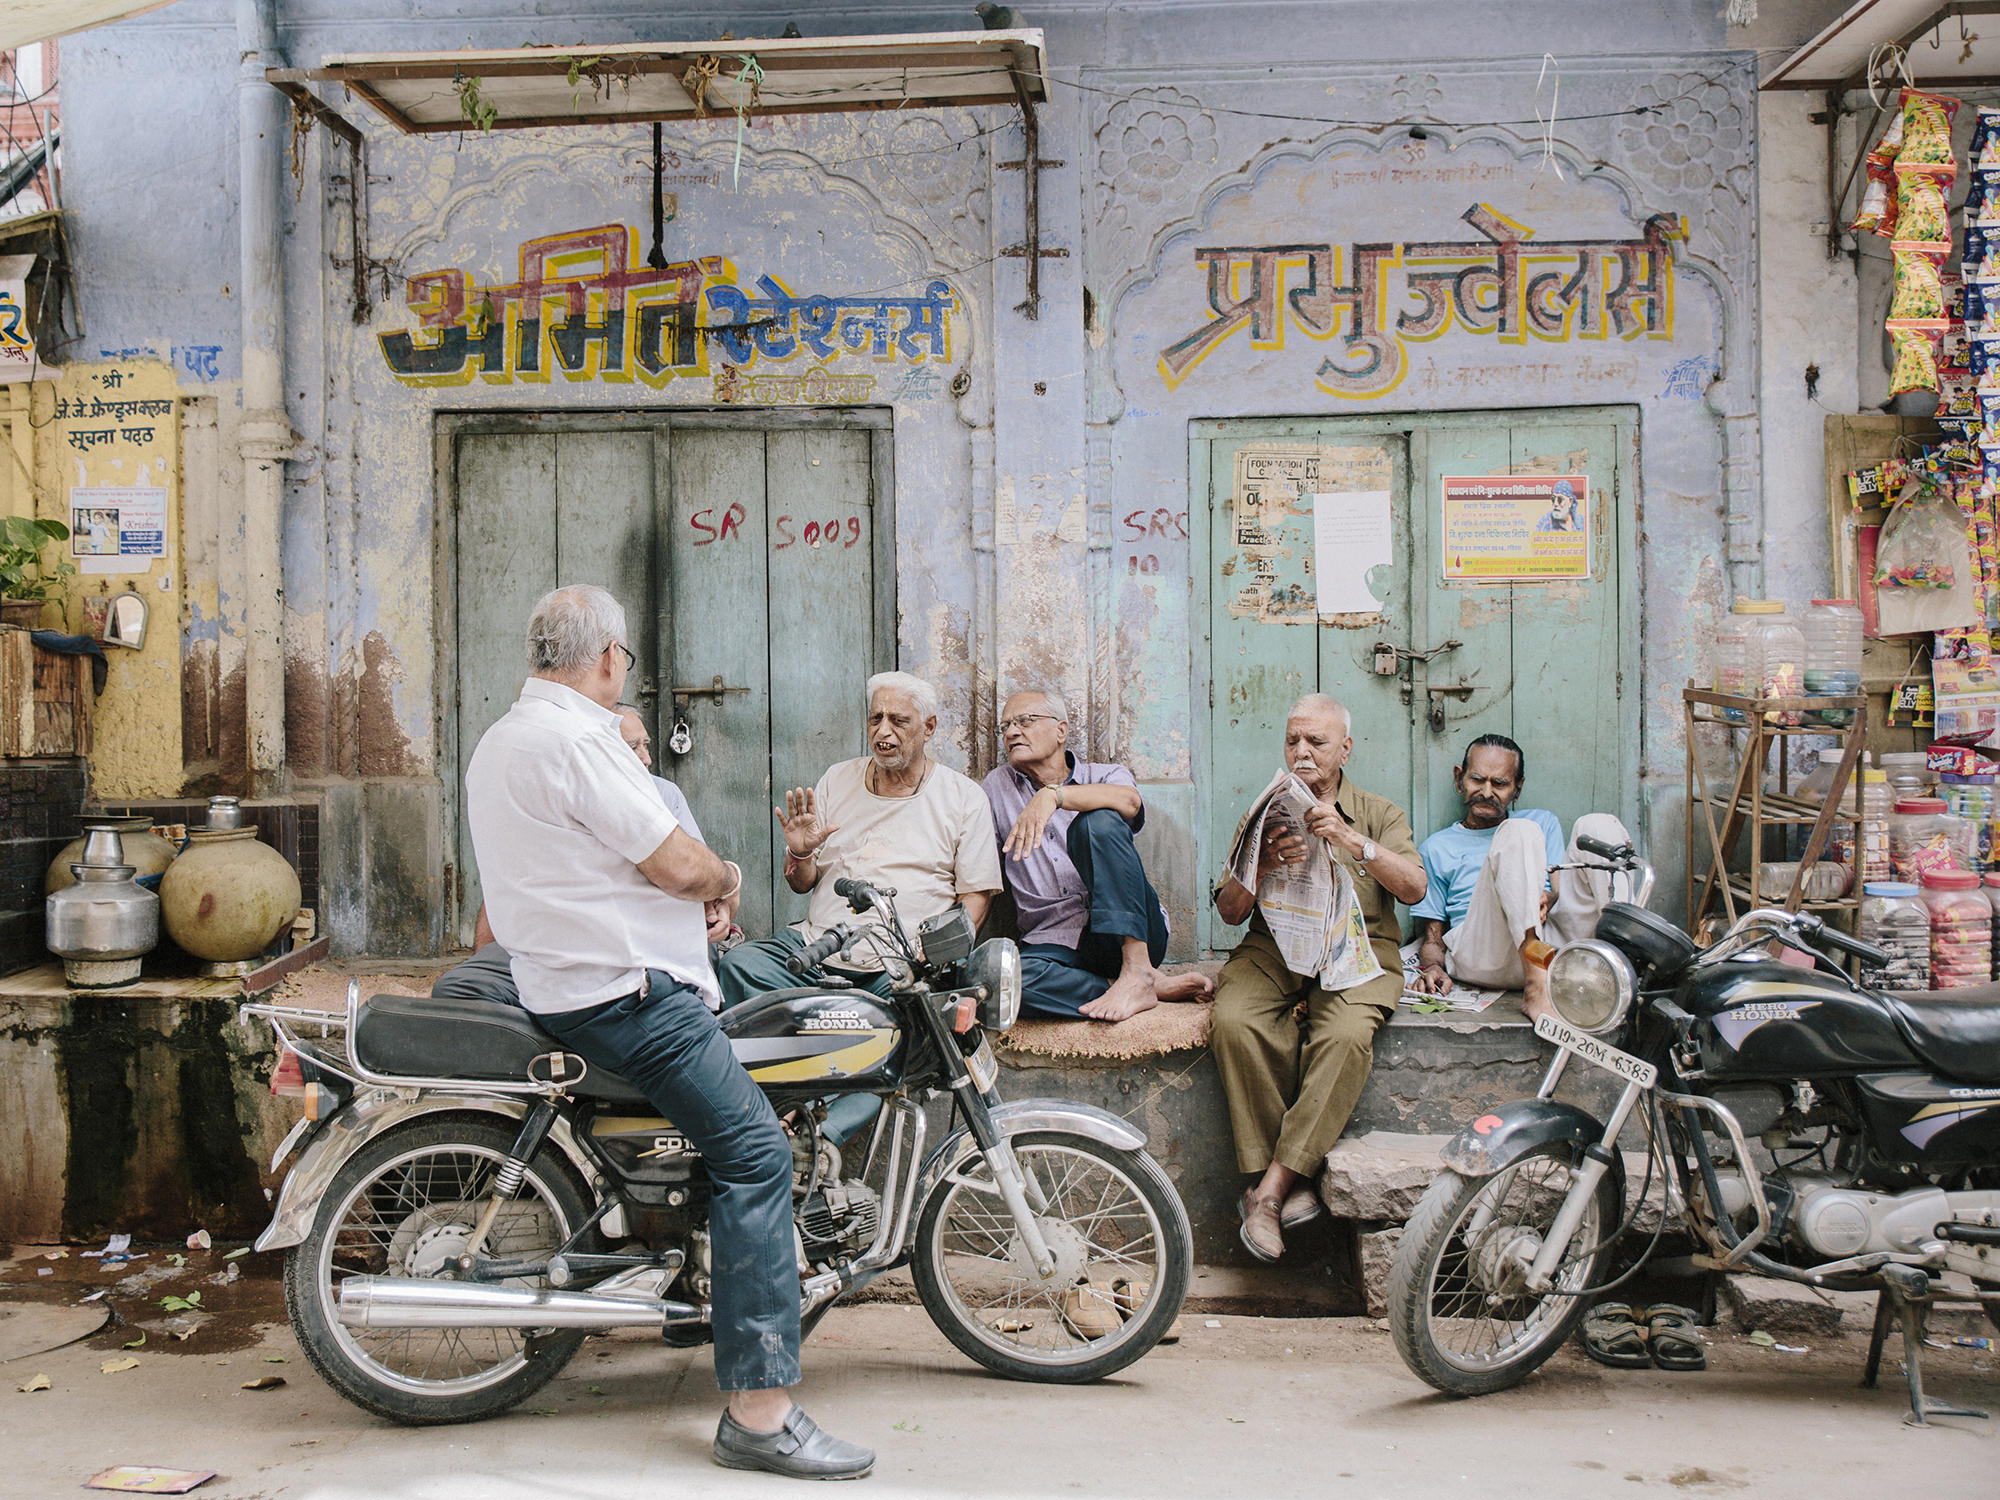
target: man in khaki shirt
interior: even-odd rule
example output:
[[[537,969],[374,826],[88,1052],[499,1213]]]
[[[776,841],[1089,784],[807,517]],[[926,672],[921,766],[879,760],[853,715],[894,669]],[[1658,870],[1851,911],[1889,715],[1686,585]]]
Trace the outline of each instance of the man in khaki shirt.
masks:
[[[1305,824],[1351,877],[1381,975],[1347,990],[1325,991],[1313,976],[1291,973],[1256,907],[1256,893],[1226,876],[1213,896],[1218,912],[1231,925],[1250,919],[1250,929],[1219,975],[1210,1042],[1227,1095],[1240,1170],[1260,1176],[1239,1201],[1242,1243],[1261,1261],[1276,1261],[1283,1253],[1282,1229],[1306,1223],[1324,1211],[1312,1181],[1353,1111],[1372,1063],[1372,1037],[1393,1014],[1401,995],[1400,927],[1395,904],[1415,905],[1425,895],[1426,877],[1406,814],[1389,800],[1361,789],[1343,774],[1353,747],[1348,711],[1333,698],[1314,693],[1298,700],[1287,717],[1284,750],[1286,764],[1318,799]],[[1259,853],[1258,884],[1277,866],[1304,858],[1307,850],[1298,835],[1270,829]],[[1308,1009],[1302,1022],[1293,1015],[1302,996]]]

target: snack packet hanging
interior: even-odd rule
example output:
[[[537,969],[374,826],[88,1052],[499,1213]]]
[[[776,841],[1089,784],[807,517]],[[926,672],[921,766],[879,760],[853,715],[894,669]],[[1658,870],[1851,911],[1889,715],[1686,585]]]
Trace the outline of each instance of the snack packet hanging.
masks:
[[[1937,486],[1912,485],[1892,508],[1879,537],[1874,579],[1879,589],[1948,589],[1954,587],[1957,576],[1956,559],[1967,555],[1965,519],[1957,504]]]
[[[1893,167],[1886,163],[1878,165],[1871,160],[1866,171],[1866,180],[1862,197],[1856,216],[1849,227],[1854,232],[1871,231],[1884,238],[1893,234],[1897,217],[1897,202],[1896,181]]]
[[[1938,387],[1937,356],[1940,334],[1936,329],[1917,327],[1891,329],[1895,358],[1889,384],[1889,394],[1894,395],[1915,390],[1937,391]]]
[[[1892,331],[1913,326],[1921,326],[1941,331],[1947,326],[1941,275],[1948,248],[1897,241],[1893,247],[1894,290],[1886,324]]]
[[[2000,172],[2000,108],[1981,106],[1976,109],[1974,129],[1969,150],[1969,160],[1975,170]]]
[[[1894,231],[1896,241],[1905,244],[1934,244],[1949,248],[1953,239],[1948,207],[1949,176],[1941,176],[1937,168],[1901,168],[1897,169],[1897,209]]]
[[[1951,143],[1951,128],[1961,101],[1948,96],[1927,93],[1906,87],[1901,96],[1903,130],[1901,144],[1896,156],[1898,170],[1921,166],[1949,168],[1955,174],[1956,162]]]

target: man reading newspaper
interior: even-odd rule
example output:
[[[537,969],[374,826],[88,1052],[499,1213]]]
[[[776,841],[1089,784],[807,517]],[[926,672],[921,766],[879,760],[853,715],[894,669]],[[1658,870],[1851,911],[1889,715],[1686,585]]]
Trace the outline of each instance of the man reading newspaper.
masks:
[[[1421,901],[1427,884],[1406,814],[1387,799],[1365,791],[1343,773],[1353,746],[1347,709],[1330,697],[1312,693],[1291,707],[1284,736],[1285,771],[1254,801],[1239,827],[1214,898],[1223,921],[1251,925],[1219,977],[1210,1041],[1229,1103],[1240,1170],[1258,1177],[1239,1202],[1242,1242],[1257,1259],[1274,1262],[1283,1252],[1283,1229],[1306,1223],[1324,1211],[1312,1183],[1355,1106],[1372,1062],[1372,1037],[1393,1013],[1403,991],[1396,904]]]

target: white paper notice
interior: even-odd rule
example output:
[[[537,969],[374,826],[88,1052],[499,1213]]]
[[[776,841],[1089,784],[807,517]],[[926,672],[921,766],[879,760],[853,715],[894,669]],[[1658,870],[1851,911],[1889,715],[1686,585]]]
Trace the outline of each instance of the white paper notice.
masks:
[[[80,572],[87,575],[147,571],[154,560],[165,557],[167,489],[156,486],[73,487],[70,492],[71,557]]]
[[[1370,570],[1394,563],[1390,492],[1386,491],[1314,492],[1313,500],[1317,610],[1320,615],[1378,612],[1382,605],[1367,585]]]

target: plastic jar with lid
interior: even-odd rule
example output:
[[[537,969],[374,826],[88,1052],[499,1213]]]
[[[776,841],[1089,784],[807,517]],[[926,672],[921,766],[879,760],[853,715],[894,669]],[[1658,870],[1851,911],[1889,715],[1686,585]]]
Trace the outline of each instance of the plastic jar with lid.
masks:
[[[1758,696],[1765,698],[1798,698],[1804,696],[1805,637],[1797,622],[1789,618],[1781,601],[1744,601],[1759,606],[1748,640],[1748,657],[1755,667]],[[1799,724],[1803,716],[1799,710],[1766,712],[1767,721],[1790,726]]]
[[[1757,696],[1756,679],[1749,656],[1749,639],[1753,618],[1741,608],[1746,601],[1738,601],[1737,606],[1722,619],[1715,634],[1712,655],[1712,686],[1715,693],[1746,698]],[[1723,709],[1723,716],[1733,721],[1744,722],[1747,716],[1739,709]]]
[[[1875,988],[1899,990],[1926,990],[1930,988],[1930,912],[1915,884],[1883,881],[1866,884],[1857,926],[1857,936],[1886,950],[1891,956],[1891,962],[1868,981]]]
[[[1947,773],[1940,776],[1940,794],[1947,804],[1948,811],[1966,821],[1972,833],[1972,868],[1983,871],[1992,863],[1995,814],[1996,810],[1995,777],[1991,775],[1958,775]]]
[[[1802,621],[1806,645],[1803,685],[1806,696],[1854,696],[1860,694],[1863,629],[1862,617],[1856,601],[1840,599],[1814,599]],[[1852,721],[1852,709],[1822,710],[1806,715],[1807,722],[1843,729]]]
[[[1932,989],[1968,987],[1989,982],[1994,914],[1983,892],[1982,879],[1968,870],[1943,869],[1925,875],[1921,897],[1930,914]],[[1983,972],[1979,966],[1981,954],[1986,962]]]
[[[1880,754],[1878,761],[1897,797],[1929,796],[1935,784],[1935,777],[1927,768],[1925,752],[1919,751],[1893,751]]]
[[[1921,881],[1934,871],[1955,869],[1970,872],[1972,838],[1971,825],[1949,813],[1942,798],[1905,798],[1897,801],[1889,820],[1889,849],[1893,873],[1898,880]]]
[[[1996,934],[2000,934],[2000,873],[1989,873],[1983,877],[1983,892],[1994,914],[1994,925]],[[1989,975],[1995,980],[2000,980],[2000,938],[1996,938]]]
[[[1863,770],[1855,860],[1862,881],[1888,881],[1892,873],[1889,842],[1888,825],[1895,804],[1885,772],[1877,769]]]

